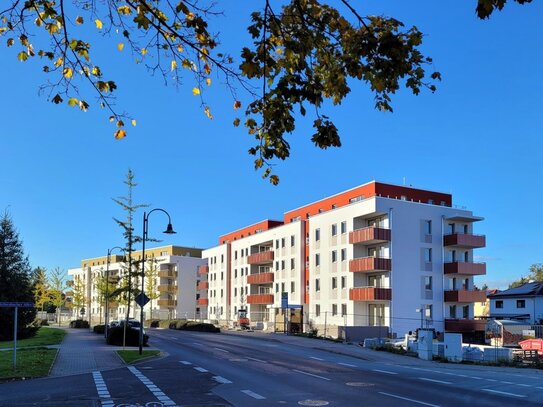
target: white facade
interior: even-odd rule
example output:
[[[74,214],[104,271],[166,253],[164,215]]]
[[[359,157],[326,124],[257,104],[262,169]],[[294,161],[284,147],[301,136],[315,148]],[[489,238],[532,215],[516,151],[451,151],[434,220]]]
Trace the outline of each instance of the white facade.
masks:
[[[489,317],[499,319],[511,319],[523,321],[529,324],[539,324],[543,325],[543,282],[532,282],[522,286],[500,292],[489,296],[490,304],[490,310]]]

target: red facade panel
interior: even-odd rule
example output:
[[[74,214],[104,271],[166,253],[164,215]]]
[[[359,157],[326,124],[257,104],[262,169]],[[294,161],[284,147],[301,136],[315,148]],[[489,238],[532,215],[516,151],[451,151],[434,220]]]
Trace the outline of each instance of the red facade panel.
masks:
[[[353,231],[349,233],[349,244],[365,243],[367,244],[379,242],[385,242],[391,240],[391,230],[389,229],[374,227],[365,227],[367,228],[358,229]]]
[[[391,259],[383,258],[367,257],[350,260],[349,265],[349,272],[361,272],[384,271],[391,271]]]
[[[274,295],[272,294],[254,294],[252,295],[248,295],[247,298],[247,303],[250,304],[273,304],[274,302]]]
[[[486,263],[480,263],[458,262],[452,262],[450,263],[444,263],[444,274],[450,274],[473,275],[486,275]]]
[[[209,266],[207,265],[202,265],[198,267],[198,272],[201,274],[205,274],[209,273]]]
[[[351,288],[349,291],[349,299],[352,301],[372,301],[379,300],[390,301],[392,298],[392,293],[390,288],[364,287],[359,288]]]
[[[464,234],[456,233],[444,236],[444,246],[452,246],[470,248],[481,248],[486,247],[486,236],[482,235]]]
[[[451,290],[444,292],[444,302],[460,302],[467,303],[482,302],[486,301],[486,290]]]
[[[456,332],[460,333],[465,332],[482,331],[486,331],[486,321],[482,320],[457,319],[456,319],[445,319],[445,332]]]
[[[270,272],[268,273],[264,273],[248,275],[247,278],[247,284],[266,284],[273,283],[274,281],[274,273]]]
[[[269,263],[273,262],[274,258],[274,252],[270,250],[269,251],[265,251],[253,254],[247,257],[247,263],[252,265],[255,264],[262,264]]]

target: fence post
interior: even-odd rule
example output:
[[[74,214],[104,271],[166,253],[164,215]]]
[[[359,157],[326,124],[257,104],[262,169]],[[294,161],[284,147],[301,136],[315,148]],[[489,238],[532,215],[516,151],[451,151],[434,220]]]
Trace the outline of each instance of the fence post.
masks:
[[[325,311],[325,317],[324,336],[326,339],[327,335],[327,311]]]

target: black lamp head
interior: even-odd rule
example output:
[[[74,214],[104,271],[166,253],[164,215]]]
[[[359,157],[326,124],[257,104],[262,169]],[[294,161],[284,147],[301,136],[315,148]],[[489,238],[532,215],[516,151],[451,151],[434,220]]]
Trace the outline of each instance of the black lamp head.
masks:
[[[168,223],[167,228],[163,233],[166,234],[176,234],[176,233],[173,229],[173,227],[171,223]]]

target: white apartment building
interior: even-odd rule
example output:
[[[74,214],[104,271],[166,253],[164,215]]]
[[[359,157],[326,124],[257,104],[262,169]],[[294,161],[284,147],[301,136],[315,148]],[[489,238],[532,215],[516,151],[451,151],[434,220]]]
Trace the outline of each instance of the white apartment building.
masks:
[[[145,294],[151,299],[144,307],[144,319],[206,318],[206,309],[202,310],[198,304],[199,296],[197,292],[197,287],[200,282],[198,268],[206,262],[201,258],[201,249],[189,248],[177,246],[165,246],[146,249],[146,279],[153,278],[152,282],[144,281]],[[104,323],[106,310],[104,289],[100,290],[100,281],[108,273],[108,280],[118,284],[126,273],[127,265],[123,256],[116,254],[110,256],[110,262],[108,267],[106,256],[81,260],[81,267],[72,269],[67,272],[72,278],[71,285],[74,299],[77,295],[77,291],[82,292],[84,299],[84,305],[73,309],[74,317],[90,320],[92,324]],[[128,310],[128,304],[124,303],[117,298],[111,298],[109,302],[109,320],[124,319]],[[140,311],[140,306],[133,301],[130,307],[130,317],[139,319]],[[141,290],[141,282],[140,278],[134,278],[132,284],[137,291]],[[141,261],[141,251],[136,251],[132,253],[134,261]]]
[[[485,246],[485,236],[473,235],[473,224],[483,219],[464,209],[452,208],[452,195],[400,186],[372,182],[285,213],[283,221],[263,221],[220,237],[219,246],[203,251],[203,258],[208,261],[210,275],[208,311],[210,318],[226,322],[235,321],[239,309],[246,309],[253,325],[272,328],[283,318],[282,310],[286,296],[290,308],[302,314],[304,329],[318,329],[319,334],[339,336],[345,331],[350,338],[384,332],[394,336],[401,336],[422,326],[444,331],[471,333],[484,331],[484,321],[474,321],[473,303],[483,301],[485,292],[474,290],[473,275],[486,274],[486,264],[474,262],[473,250]]]

